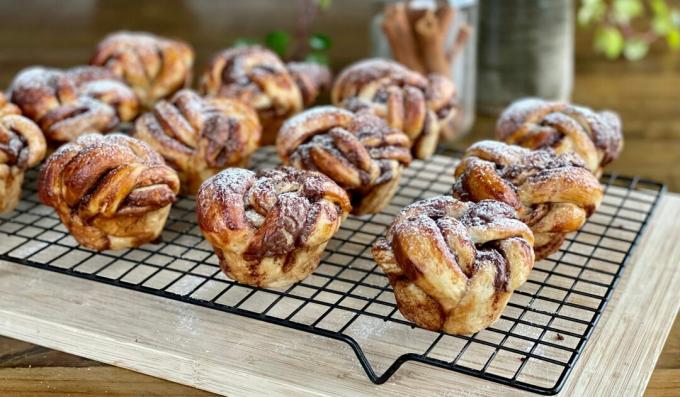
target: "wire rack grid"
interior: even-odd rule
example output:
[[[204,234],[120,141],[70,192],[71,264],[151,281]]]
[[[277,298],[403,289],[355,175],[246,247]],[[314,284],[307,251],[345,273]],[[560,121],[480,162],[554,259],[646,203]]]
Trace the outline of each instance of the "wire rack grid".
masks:
[[[647,180],[610,175],[602,177],[606,192],[603,204],[582,229],[569,237],[559,252],[536,264],[527,282],[515,292],[501,318],[489,328],[471,336],[456,336],[428,331],[415,327],[398,312],[388,280],[376,266],[369,250],[402,207],[420,199],[449,193],[456,160],[451,156],[438,155],[427,161],[415,161],[404,173],[398,192],[388,207],[379,214],[348,218],[328,245],[319,267],[310,277],[286,289],[279,290],[250,287],[233,282],[221,273],[215,256],[196,225],[193,197],[182,197],[173,208],[160,241],[134,249],[97,252],[80,247],[63,226],[52,209],[41,205],[36,194],[36,171],[28,172],[22,200],[14,212],[0,216],[0,233],[4,234],[0,248],[0,259],[143,292],[268,322],[345,342],[351,349],[346,352],[349,361],[354,355],[372,382],[380,384],[388,380],[405,361],[416,361],[548,396],[559,392],[581,353],[608,301],[628,258],[664,189],[663,185]],[[275,167],[277,159],[271,147],[256,152],[252,162],[258,168]]]

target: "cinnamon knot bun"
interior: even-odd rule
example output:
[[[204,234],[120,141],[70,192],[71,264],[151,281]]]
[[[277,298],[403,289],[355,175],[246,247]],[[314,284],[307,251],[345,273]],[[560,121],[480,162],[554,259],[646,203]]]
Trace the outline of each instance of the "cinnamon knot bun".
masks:
[[[389,128],[384,120],[365,112],[354,114],[346,110],[329,106],[324,106],[311,109],[295,116],[284,123],[277,138],[277,149],[284,163],[300,169],[319,171],[332,179],[348,192],[351,198],[354,215],[378,212],[388,204],[396,191],[403,168],[411,163],[410,144],[408,137],[400,131]]]
[[[223,171],[205,181],[199,190],[196,203],[198,223],[205,237],[212,245],[219,259],[221,268],[232,279],[245,284],[264,287],[283,287],[303,279],[317,268],[323,250],[350,210],[350,203],[345,191],[327,177],[319,173],[284,167],[256,172],[232,167]]]
[[[86,132],[105,132],[116,128],[120,123],[132,120],[138,114],[138,100],[133,91],[107,69],[92,66],[74,68],[65,71],[40,67],[30,67],[20,72],[11,85],[10,92],[11,101],[20,107],[23,114],[33,120],[40,126],[48,140],[56,142],[67,142]]]
[[[610,111],[596,112],[590,109],[561,102],[553,102],[535,98],[528,98],[514,102],[501,114],[496,127],[496,135],[499,140],[533,149],[552,148],[558,153],[574,152],[582,158],[587,168],[598,176],[602,175],[602,168],[618,157],[623,147],[623,139],[620,119],[616,113]]]
[[[90,61],[91,65],[106,67],[132,87],[142,103],[149,109],[156,100],[168,97],[190,83],[194,54],[190,46],[182,41],[168,39],[144,32],[127,32],[123,31],[110,34],[98,44]]]
[[[435,151],[442,128],[454,118],[457,112],[456,99],[456,91],[452,81],[441,75],[433,74],[426,77],[396,62],[383,59],[369,59],[354,64],[345,69],[334,82],[331,94],[331,98],[334,105],[354,111],[366,109],[386,120],[390,127],[403,131],[413,142],[413,153],[416,158],[428,159]]]
[[[286,67],[291,76],[300,90],[302,96],[303,104],[305,108],[312,106],[322,93],[329,92],[332,78],[330,70],[326,67],[317,63],[305,62],[288,62]]]
[[[565,238],[566,234],[578,230],[601,203],[603,196],[603,189],[596,178],[584,165],[581,159],[572,153],[556,155],[552,149],[540,150],[532,150],[495,141],[483,141],[470,146],[455,171],[456,180],[453,187],[453,197],[466,201],[476,201],[492,199],[507,203],[517,211],[520,219],[530,226],[535,236],[535,253],[537,259],[541,259],[558,250]]]
[[[532,249],[533,235],[529,227],[517,219],[515,212],[509,205],[491,200],[485,200],[478,203],[464,203],[446,195],[417,202],[403,209],[389,227],[385,239],[379,239],[373,247],[372,253],[379,267],[385,272],[393,288],[398,308],[405,317],[423,328],[443,331],[452,334],[471,334],[486,328],[499,318],[513,292],[525,282],[534,264],[534,257]]]
[[[216,55],[201,78],[201,92],[205,94],[238,99],[254,107],[257,112],[264,130],[262,144],[272,144],[283,121],[302,110],[305,105],[313,103],[323,86],[327,85],[331,75],[321,67],[310,66],[306,67],[294,63],[290,71],[276,54],[269,50],[258,46],[229,48]]]
[[[27,118],[22,116],[19,108],[8,102],[4,94],[0,93],[0,212],[8,212],[15,208],[21,196],[21,188],[25,171],[29,168],[35,166],[44,158],[46,151],[46,143],[42,132],[34,122]]]
[[[62,221],[76,240],[82,245],[95,250],[120,249],[139,246],[154,240],[160,235],[179,188],[179,180],[175,171],[166,165],[161,156],[142,141],[117,133],[106,135],[95,133],[82,135],[73,142],[63,145],[47,159],[41,170],[38,191],[40,200],[46,205],[54,208]]]
[[[170,101],[161,100],[153,107],[152,111],[144,114],[137,119],[133,135],[146,142],[163,156],[169,165],[178,170],[182,192],[189,194],[195,194],[203,181],[225,168],[235,166],[246,166],[250,156],[257,148],[261,132],[261,128],[254,110],[237,100],[213,97],[203,98],[193,91],[185,89],[176,93]]]

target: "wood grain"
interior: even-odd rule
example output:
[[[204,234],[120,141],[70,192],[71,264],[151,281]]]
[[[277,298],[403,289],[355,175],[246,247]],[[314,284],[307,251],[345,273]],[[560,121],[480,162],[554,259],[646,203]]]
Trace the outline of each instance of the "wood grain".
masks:
[[[351,351],[342,343],[264,323],[139,293],[14,264],[0,262],[0,291],[14,291],[0,299],[0,333],[71,353],[226,395],[340,395],[411,395],[417,393],[442,396],[447,393],[475,395],[520,395],[520,391],[486,381],[415,363],[407,363],[385,385],[375,386],[366,379]],[[663,198],[647,233],[640,243],[587,347],[564,388],[562,395],[599,394],[613,392],[617,395],[637,395],[642,394],[680,305],[680,272],[675,271],[680,255],[680,246],[666,236],[677,233],[675,220],[680,212],[680,197],[668,194]],[[15,372],[8,372],[12,382],[21,377]]]
[[[63,67],[84,62],[90,55],[93,46],[105,33],[122,28],[148,30],[189,40],[197,51],[197,70],[201,70],[212,53],[231,44],[236,37],[260,37],[273,29],[289,29],[294,19],[294,9],[289,2],[272,2],[268,0],[230,1],[217,2],[195,1],[193,5],[181,0],[120,0],[115,2],[70,0],[21,1],[0,1],[0,88],[4,88],[19,69],[35,63]],[[646,176],[665,182],[673,192],[680,190],[680,56],[655,51],[642,62],[607,61],[592,54],[590,36],[577,28],[574,100],[596,108],[609,107],[621,113],[625,122],[626,145],[623,155],[610,169],[625,174]],[[0,395],[9,397],[43,395],[58,396],[75,394],[87,396],[114,395],[138,395],[142,390],[149,395],[208,395],[197,390],[115,367],[104,366],[94,361],[0,336]],[[362,0],[333,1],[333,10],[318,20],[314,28],[327,33],[333,38],[332,59],[336,68],[369,54],[368,21],[374,10],[373,2]],[[680,320],[675,325],[649,384],[648,396],[680,395]],[[474,130],[460,145],[492,135],[493,118],[481,117]],[[0,289],[0,300],[8,292]]]

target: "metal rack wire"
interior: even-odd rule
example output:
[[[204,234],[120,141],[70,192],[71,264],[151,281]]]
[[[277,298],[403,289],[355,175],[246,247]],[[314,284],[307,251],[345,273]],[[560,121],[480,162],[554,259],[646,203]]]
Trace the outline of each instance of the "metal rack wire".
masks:
[[[454,336],[416,328],[401,316],[386,278],[371,259],[370,248],[402,207],[419,199],[447,193],[452,183],[453,157],[438,155],[427,161],[416,161],[405,172],[397,195],[383,212],[371,216],[349,217],[329,244],[319,267],[312,276],[289,288],[281,290],[255,288],[238,284],[222,276],[211,248],[203,238],[195,222],[193,198],[183,198],[174,206],[160,241],[135,249],[99,253],[80,247],[60,222],[53,210],[40,204],[35,189],[36,171],[28,172],[23,198],[14,212],[0,216],[0,233],[4,234],[0,248],[1,259],[210,308],[288,327],[345,342],[351,349],[371,381],[379,385],[388,380],[405,361],[416,361],[534,392],[549,395],[558,393],[581,354],[608,301],[628,258],[664,189],[664,185],[648,180],[610,175],[602,177],[607,191],[602,206],[581,230],[569,237],[559,252],[536,264],[528,281],[513,296],[500,320],[491,327],[472,336]],[[269,147],[255,153],[253,163],[259,168],[275,166],[277,158]]]

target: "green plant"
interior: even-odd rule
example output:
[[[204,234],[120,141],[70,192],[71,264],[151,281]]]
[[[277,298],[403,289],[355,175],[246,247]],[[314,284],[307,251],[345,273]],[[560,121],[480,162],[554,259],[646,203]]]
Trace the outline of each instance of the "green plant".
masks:
[[[581,0],[578,12],[578,21],[581,26],[595,26],[594,47],[597,52],[604,54],[607,58],[614,59],[624,56],[627,60],[638,60],[644,58],[648,52],[651,45],[659,40],[665,40],[669,48],[674,51],[680,50],[680,10],[670,6],[668,0]]]
[[[234,46],[257,45],[255,44],[264,45],[285,60],[308,61],[328,65],[329,59],[328,53],[332,45],[330,37],[322,33],[311,33],[310,28],[312,23],[319,11],[323,11],[329,8],[331,4],[331,0],[300,0],[299,15],[294,34],[282,30],[273,31],[267,34],[262,42],[256,39],[250,38],[239,38],[234,42]]]

